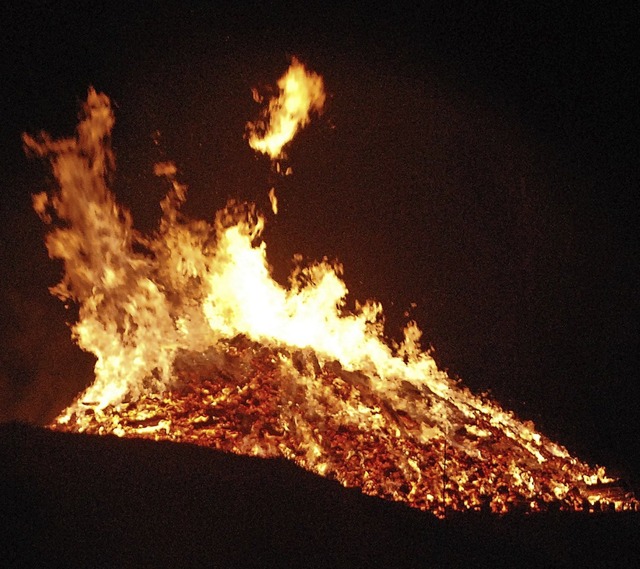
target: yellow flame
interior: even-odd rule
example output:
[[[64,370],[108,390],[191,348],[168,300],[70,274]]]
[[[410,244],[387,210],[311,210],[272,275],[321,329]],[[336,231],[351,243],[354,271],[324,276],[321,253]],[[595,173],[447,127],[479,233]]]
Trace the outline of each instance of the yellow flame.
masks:
[[[322,77],[315,73],[307,71],[303,64],[294,57],[288,70],[278,81],[279,95],[270,99],[268,109],[264,109],[259,121],[247,123],[249,135],[248,141],[251,147],[255,150],[268,155],[273,159],[281,158],[283,147],[292,140],[298,130],[306,125],[309,121],[311,112],[321,112],[326,98]],[[261,103],[262,99],[254,89],[253,94],[254,100]]]

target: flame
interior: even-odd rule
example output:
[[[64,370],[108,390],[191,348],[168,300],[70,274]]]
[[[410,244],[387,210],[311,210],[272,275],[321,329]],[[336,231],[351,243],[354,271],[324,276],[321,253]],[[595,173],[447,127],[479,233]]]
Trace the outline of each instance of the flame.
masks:
[[[421,332],[414,321],[406,326],[403,343],[393,349],[383,340],[382,305],[368,301],[347,312],[341,266],[325,260],[305,266],[299,256],[286,287],[272,279],[262,234],[265,220],[252,204],[231,202],[210,221],[189,219],[179,211],[188,191],[177,179],[177,168],[169,162],[156,165],[155,172],[168,186],[157,231],[147,236],[135,231],[130,213],[118,205],[106,182],[115,165],[108,141],[115,120],[108,97],[91,89],[75,137],[61,140],[23,136],[27,149],[49,158],[60,188],[33,196],[33,206],[43,221],[53,226],[45,241],[50,256],[64,261],[64,277],[51,293],[79,305],[79,316],[71,331],[76,342],[96,357],[95,382],[54,421],[53,428],[191,442],[244,454],[287,457],[304,467],[374,495],[396,500],[442,515],[449,509],[489,508],[500,514],[516,504],[534,512],[555,501],[568,509],[589,509],[598,501],[619,508],[636,508],[635,499],[607,486],[615,482],[600,468],[590,467],[489,399],[475,395],[438,369],[432,357],[420,347]],[[320,77],[308,74],[296,60],[280,82],[281,97],[270,104],[271,124],[264,145],[277,156],[298,127],[304,124],[310,108],[320,109],[324,96]],[[316,93],[302,106],[299,91]]]
[[[275,187],[272,187],[269,192],[268,195],[274,216],[278,214],[278,200],[275,191]]]
[[[299,129],[304,127],[309,121],[311,112],[321,113],[326,97],[322,77],[315,73],[307,71],[304,65],[294,57],[288,70],[278,81],[279,95],[270,99],[268,108],[264,109],[259,120],[247,124],[249,145],[256,151],[269,155],[272,160],[282,157],[282,148],[291,141]],[[255,102],[262,102],[262,99],[254,89],[253,94]]]

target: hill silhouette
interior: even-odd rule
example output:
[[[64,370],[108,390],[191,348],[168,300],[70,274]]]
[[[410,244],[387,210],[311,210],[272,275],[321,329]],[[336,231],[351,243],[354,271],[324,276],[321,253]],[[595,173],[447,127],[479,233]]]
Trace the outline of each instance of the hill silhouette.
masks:
[[[457,514],[444,521],[402,505],[369,497],[303,470],[283,459],[262,459],[223,453],[193,445],[57,432],[17,423],[0,425],[0,555],[3,567],[155,567],[515,567],[606,567],[633,566],[640,553],[638,513],[584,515],[549,512],[545,514],[497,516],[478,513]]]

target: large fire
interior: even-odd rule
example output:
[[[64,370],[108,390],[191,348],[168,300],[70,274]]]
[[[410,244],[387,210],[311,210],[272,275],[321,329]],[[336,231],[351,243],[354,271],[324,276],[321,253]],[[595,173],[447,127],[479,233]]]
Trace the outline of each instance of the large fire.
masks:
[[[286,287],[272,279],[261,235],[266,218],[251,204],[231,202],[210,221],[188,219],[180,210],[187,194],[172,163],[156,164],[156,174],[168,180],[168,193],[161,203],[163,213],[156,232],[146,236],[134,229],[132,216],[117,203],[106,182],[115,164],[109,143],[115,118],[108,97],[91,89],[75,137],[61,140],[24,135],[25,147],[50,160],[59,188],[34,195],[32,204],[44,222],[54,226],[45,239],[50,256],[64,262],[64,278],[51,292],[61,299],[77,303],[79,315],[71,330],[77,344],[97,357],[94,383],[50,425],[54,429],[195,443],[231,452],[268,457],[283,456],[312,471],[373,495],[400,501],[442,516],[449,510],[488,509],[499,514],[510,510],[539,511],[554,507],[571,510],[636,509],[637,502],[600,468],[590,467],[485,396],[477,396],[438,369],[432,357],[420,348],[420,331],[413,321],[406,326],[403,343],[392,347],[383,340],[382,307],[374,302],[363,303],[350,312],[345,309],[346,288],[340,266],[322,262],[305,266],[299,259]],[[282,157],[282,148],[309,119],[309,111],[321,111],[325,96],[322,78],[294,60],[260,121],[248,126],[250,146],[274,159]],[[272,190],[272,208],[278,211]]]

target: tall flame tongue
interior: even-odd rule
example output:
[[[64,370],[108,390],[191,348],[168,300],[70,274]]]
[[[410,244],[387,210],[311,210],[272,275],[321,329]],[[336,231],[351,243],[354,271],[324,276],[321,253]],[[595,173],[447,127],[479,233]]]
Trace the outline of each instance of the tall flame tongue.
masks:
[[[24,135],[26,148],[50,159],[60,188],[33,196],[34,207],[45,223],[55,225],[45,239],[50,256],[64,261],[64,277],[51,293],[79,305],[79,316],[72,333],[79,345],[96,356],[95,381],[51,426],[56,429],[191,442],[233,452],[265,456],[284,456],[306,468],[372,494],[396,500],[443,515],[447,509],[491,508],[495,513],[518,507],[530,512],[553,502],[568,510],[590,508],[598,501],[619,509],[635,508],[638,504],[599,468],[594,470],[487,398],[475,396],[437,369],[433,359],[419,348],[420,331],[414,322],[407,326],[403,343],[394,351],[382,339],[382,307],[370,301],[348,314],[343,307],[347,291],[338,267],[324,262],[303,266],[299,261],[286,288],[272,279],[266,259],[266,244],[259,238],[265,221],[252,204],[229,203],[211,222],[187,219],[180,211],[187,189],[176,181],[176,168],[170,163],[156,165],[156,174],[167,178],[170,189],[161,203],[163,213],[156,233],[146,236],[134,230],[131,215],[117,204],[105,181],[114,163],[108,140],[115,120],[107,97],[91,89],[75,137],[57,141]],[[283,90],[294,79],[281,79]]]

